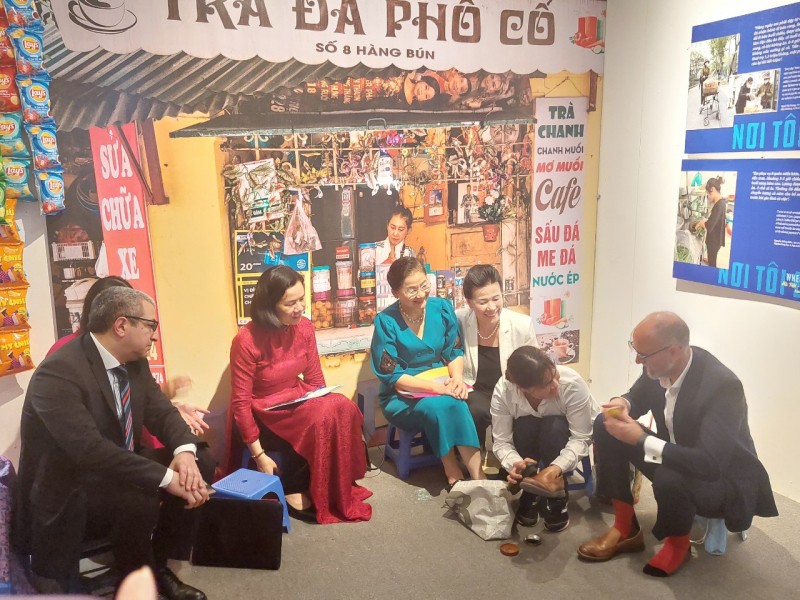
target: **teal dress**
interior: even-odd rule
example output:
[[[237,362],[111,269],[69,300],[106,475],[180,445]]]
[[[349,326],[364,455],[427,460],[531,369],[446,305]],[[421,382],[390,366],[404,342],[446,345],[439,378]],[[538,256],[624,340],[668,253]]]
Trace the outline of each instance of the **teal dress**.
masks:
[[[386,419],[395,426],[405,430],[423,430],[437,456],[444,456],[455,446],[479,447],[478,435],[466,402],[450,396],[433,395],[418,400],[400,397],[394,387],[398,379],[405,374],[413,376],[432,368],[441,367],[463,355],[459,338],[458,322],[452,305],[448,300],[432,297],[427,302],[423,335],[421,339],[407,326],[399,311],[399,304],[395,302],[376,316],[371,347],[372,367],[380,381],[379,404]]]

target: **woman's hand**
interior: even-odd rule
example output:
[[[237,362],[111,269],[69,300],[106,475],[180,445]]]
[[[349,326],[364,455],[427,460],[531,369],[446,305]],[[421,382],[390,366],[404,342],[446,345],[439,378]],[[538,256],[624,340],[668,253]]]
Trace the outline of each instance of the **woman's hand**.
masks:
[[[275,474],[278,470],[277,465],[267,454],[263,453],[255,459],[256,464],[257,468],[260,472],[266,473],[271,475]]]
[[[462,378],[450,378],[450,377],[445,380],[444,384],[447,394],[460,399],[466,399],[469,391]]]
[[[193,381],[190,376],[182,375],[171,378],[161,385],[161,389],[168,399],[172,400],[178,395],[189,391],[192,385]]]
[[[211,428],[203,419],[204,415],[209,414],[210,411],[195,406],[188,403],[173,402],[173,404],[178,410],[183,419],[189,427],[193,434],[200,435],[205,431]]]

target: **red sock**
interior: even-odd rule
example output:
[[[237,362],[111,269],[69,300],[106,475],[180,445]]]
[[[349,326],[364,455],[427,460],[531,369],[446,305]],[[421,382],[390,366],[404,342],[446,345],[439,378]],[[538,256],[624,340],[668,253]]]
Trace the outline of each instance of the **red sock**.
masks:
[[[614,526],[621,534],[623,540],[629,538],[631,532],[635,515],[633,505],[613,498],[612,502],[614,509],[615,519]]]
[[[645,573],[653,576],[664,577],[671,575],[679,568],[684,561],[690,548],[690,537],[688,534],[681,536],[670,536],[665,538],[665,543],[663,547],[647,564],[643,569]]]

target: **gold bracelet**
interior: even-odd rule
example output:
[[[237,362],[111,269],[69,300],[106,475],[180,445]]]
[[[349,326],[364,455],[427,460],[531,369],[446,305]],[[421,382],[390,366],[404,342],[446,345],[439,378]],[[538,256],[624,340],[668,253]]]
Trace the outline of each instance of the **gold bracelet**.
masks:
[[[267,451],[263,450],[261,452],[256,455],[251,455],[251,458],[255,460],[259,458],[261,456],[266,454],[266,452]]]

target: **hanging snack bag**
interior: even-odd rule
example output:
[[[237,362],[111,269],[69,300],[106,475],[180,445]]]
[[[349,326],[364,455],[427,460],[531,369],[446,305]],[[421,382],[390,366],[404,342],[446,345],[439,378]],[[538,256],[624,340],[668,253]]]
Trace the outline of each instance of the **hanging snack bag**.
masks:
[[[8,31],[8,35],[14,47],[16,59],[16,67],[20,76],[30,76],[45,72],[43,61],[43,31],[30,28],[23,29],[18,27],[10,27]]]
[[[32,369],[34,365],[30,355],[30,340],[28,331],[12,331],[0,333],[0,376],[15,374],[27,370]]]
[[[5,223],[0,223],[0,244],[13,244],[21,242],[17,228],[15,218],[16,200],[11,198],[6,198],[5,203]]]
[[[21,158],[29,158],[30,154],[22,138],[22,117],[20,113],[7,113],[5,114],[0,114],[0,155],[4,156],[11,156]]]
[[[9,24],[4,6],[0,2],[0,29],[7,29],[9,25]]]
[[[18,287],[16,288],[4,288],[0,289],[0,331],[17,330],[30,328],[28,321],[28,313],[26,307],[26,303],[27,287]]]
[[[25,122],[30,124],[34,124],[52,121],[50,93],[49,89],[50,81],[50,76],[45,73],[40,73],[29,77],[25,77],[18,75],[16,81],[19,91],[21,99],[23,111],[22,115]]]
[[[5,175],[2,173],[0,173],[0,224],[7,224],[6,217],[6,197],[5,193],[6,187]]]
[[[21,285],[27,285],[22,265],[23,253],[23,244],[0,245],[0,287],[17,287]]]
[[[4,157],[2,160],[2,166],[6,181],[6,199],[17,199],[30,202],[36,201],[31,191],[30,180],[30,161],[25,159],[20,159],[12,157]]]
[[[3,0],[3,2],[9,26],[23,27],[40,31],[44,28],[42,22],[33,0]]]
[[[20,100],[19,93],[15,79],[15,68],[12,64],[11,66],[0,66],[0,113],[14,112],[20,110]],[[0,42],[3,40],[0,35]]]
[[[39,171],[35,172],[35,178],[39,195],[41,202],[41,214],[48,215],[58,213],[64,209],[65,193],[65,189],[63,175],[63,169],[60,167],[44,171]]]
[[[48,123],[34,124],[24,124],[30,140],[33,157],[33,166],[35,170],[48,170],[52,168],[60,166],[60,160],[58,150],[55,125],[52,121]]]
[[[7,29],[2,24],[2,18],[0,18],[0,65],[5,66],[14,66],[16,65],[13,45],[9,37]]]

